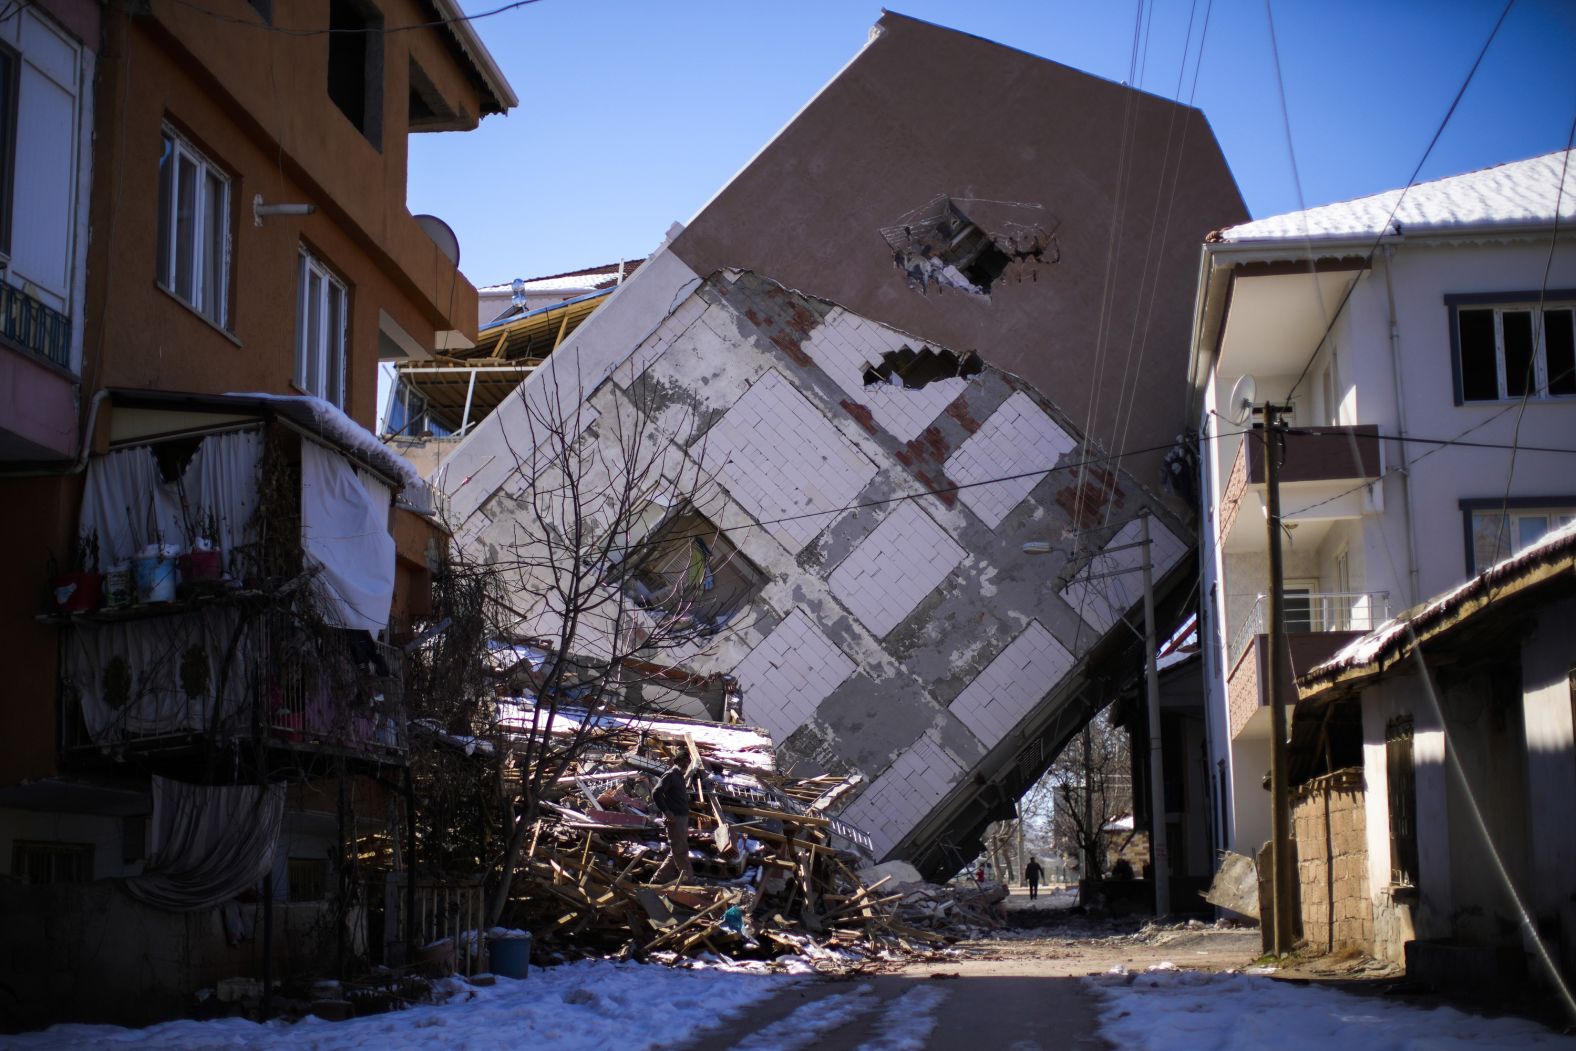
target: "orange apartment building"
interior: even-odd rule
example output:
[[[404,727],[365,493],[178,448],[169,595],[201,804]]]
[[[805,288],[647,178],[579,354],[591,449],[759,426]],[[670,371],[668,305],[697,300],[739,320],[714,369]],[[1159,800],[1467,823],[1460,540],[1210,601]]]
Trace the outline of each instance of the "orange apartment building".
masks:
[[[343,879],[324,850],[346,840],[345,797],[356,796],[350,836],[383,826],[399,783],[404,741],[389,624],[420,610],[439,531],[424,515],[420,483],[372,439],[378,362],[471,345],[478,302],[442,223],[406,210],[407,144],[411,132],[467,130],[518,100],[454,0],[212,0],[101,5],[90,0],[38,0],[0,15],[0,501],[0,546],[10,562],[1,596],[0,912],[33,918],[7,927],[0,978],[22,1004],[0,1005],[8,1020],[156,1017],[220,976],[264,973],[311,956],[289,933],[289,910],[320,905]],[[122,884],[183,878],[168,845],[178,812],[193,821],[266,830],[269,841],[215,845],[262,871],[285,919],[262,934],[256,890],[215,903],[191,884],[127,896]],[[350,545],[324,531],[325,513],[373,523]],[[101,905],[93,932],[72,918],[82,900]],[[374,957],[379,949],[363,925],[348,951]],[[177,590],[165,564],[175,560],[188,576]],[[71,570],[96,570],[90,595]]]

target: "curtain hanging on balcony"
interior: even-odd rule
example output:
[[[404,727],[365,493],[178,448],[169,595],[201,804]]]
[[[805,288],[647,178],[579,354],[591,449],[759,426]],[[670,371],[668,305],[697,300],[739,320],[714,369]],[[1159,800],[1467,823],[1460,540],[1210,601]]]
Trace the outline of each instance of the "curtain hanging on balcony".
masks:
[[[302,441],[302,545],[319,571],[328,605],[324,619],[337,626],[379,632],[387,626],[395,579],[395,543],[389,532],[390,492],[380,484],[365,484],[349,461],[311,441]]]
[[[145,904],[171,911],[192,911],[217,906],[256,886],[271,867],[281,830],[285,799],[284,785],[216,787],[190,784],[153,776],[153,819],[151,852],[144,874],[126,880],[127,891]]]
[[[100,549],[100,570],[135,556],[147,545],[158,541],[188,550],[209,516],[216,520],[218,536],[210,537],[228,557],[246,543],[259,491],[258,472],[264,442],[260,427],[198,438],[188,461],[166,454],[166,465],[172,476],[168,482],[162,477],[158,449],[175,447],[179,441],[130,447],[94,459],[88,468],[81,519],[81,532],[96,531]]]

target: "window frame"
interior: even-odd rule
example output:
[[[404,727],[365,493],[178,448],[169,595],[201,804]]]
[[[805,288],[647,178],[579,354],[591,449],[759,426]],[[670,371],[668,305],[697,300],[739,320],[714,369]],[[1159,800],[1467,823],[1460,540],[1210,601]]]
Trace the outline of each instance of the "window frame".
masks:
[[[690,501],[681,501],[639,538],[631,537],[612,574],[625,600],[651,617],[682,617],[701,636],[717,635],[752,605],[768,581],[766,573],[719,527]],[[678,561],[690,558],[698,547],[704,574],[700,590],[720,592],[711,602],[700,602],[681,580],[692,570],[687,568],[672,572]],[[686,539],[692,543],[689,549],[682,545]]]
[[[161,148],[155,239],[155,284],[222,331],[231,332],[231,288],[234,235],[234,177],[226,168],[216,163],[175,126],[166,120],[161,127]],[[178,242],[180,221],[179,194],[179,166],[183,157],[194,165],[191,277],[193,295],[189,297],[179,289],[180,260]],[[208,258],[216,246],[219,253],[218,290],[208,291],[205,286],[213,276],[209,273]],[[219,181],[224,195],[217,210],[209,207],[209,178]],[[223,229],[215,246],[213,232],[207,228],[213,215],[222,216]],[[169,150],[173,161],[168,186],[164,177],[165,150]]]
[[[1536,314],[1541,303],[1541,311],[1568,310],[1572,312],[1573,330],[1576,330],[1576,289],[1564,288],[1487,293],[1461,293],[1444,295],[1450,342],[1454,405],[1458,406],[1485,405],[1521,400],[1524,396],[1507,394],[1503,318],[1503,313],[1525,311]],[[1499,396],[1493,399],[1466,398],[1459,313],[1463,310],[1494,310],[1495,359]],[[1576,394],[1552,394],[1548,392],[1548,376],[1545,325],[1535,315],[1533,333],[1534,379],[1531,392],[1525,396],[1529,401],[1554,402],[1576,399]]]
[[[304,243],[298,246],[297,275],[297,311],[294,342],[293,383],[304,393],[321,398],[342,409],[347,403],[349,368],[350,286]],[[319,279],[322,298],[316,318],[320,352],[315,367],[305,341],[307,335],[309,281],[314,277]],[[340,297],[338,333],[332,332],[331,296],[336,289]],[[337,382],[337,390],[329,383],[331,379]]]
[[[1392,886],[1417,887],[1419,882],[1418,807],[1416,787],[1415,728],[1412,716],[1408,714],[1387,720],[1385,728],[1386,785],[1390,880]],[[1406,804],[1403,814],[1405,825],[1397,827],[1398,800]]]
[[[1464,557],[1467,578],[1475,577],[1490,566],[1477,566],[1475,534],[1475,516],[1485,512],[1498,513],[1503,511],[1511,515],[1513,523],[1517,517],[1541,513],[1552,516],[1561,512],[1576,514],[1576,494],[1512,497],[1508,502],[1502,497],[1460,499],[1459,505],[1463,518]],[[1507,534],[1510,549],[1502,558],[1509,558],[1527,545],[1517,546],[1515,529]],[[1549,530],[1560,527],[1551,520]]]
[[[20,77],[22,57],[19,51],[4,41],[0,41],[0,60],[9,65],[0,68],[0,90],[5,94],[0,100],[0,143],[0,260],[10,261],[13,209],[16,181],[16,134],[20,116]]]

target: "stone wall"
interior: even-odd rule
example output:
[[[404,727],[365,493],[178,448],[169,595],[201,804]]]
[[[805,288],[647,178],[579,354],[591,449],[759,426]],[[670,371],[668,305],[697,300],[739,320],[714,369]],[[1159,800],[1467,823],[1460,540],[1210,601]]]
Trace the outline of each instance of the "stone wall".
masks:
[[[1364,782],[1361,768],[1347,768],[1313,780],[1296,789],[1293,801],[1293,822],[1297,861],[1302,932],[1309,948],[1325,952],[1348,948],[1373,952],[1374,926],[1372,905],[1369,893]]]

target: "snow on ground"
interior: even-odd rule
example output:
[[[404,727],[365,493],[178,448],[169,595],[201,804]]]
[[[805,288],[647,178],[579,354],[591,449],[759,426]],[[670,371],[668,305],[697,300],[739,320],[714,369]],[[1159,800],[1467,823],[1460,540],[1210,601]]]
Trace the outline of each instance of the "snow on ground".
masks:
[[[289,1049],[305,1051],[395,1050],[438,1046],[459,1051],[524,1047],[549,1047],[557,1051],[637,1051],[678,1046],[757,1001],[786,991],[795,978],[719,968],[689,970],[602,961],[587,961],[533,971],[527,980],[497,979],[496,986],[463,990],[449,1001],[337,1023],[308,1018],[294,1024],[278,1021],[260,1024],[240,1019],[168,1022],[138,1030],[111,1026],[58,1025],[36,1033],[0,1038],[0,1047],[20,1051],[63,1051],[84,1048],[178,1051],[267,1051]]]
[[[1167,963],[1133,975],[1120,970],[1086,980],[1100,1001],[1100,1034],[1123,1051],[1174,1051],[1208,1048],[1214,1051],[1329,1051],[1333,1048],[1360,1048],[1364,1051],[1448,1051],[1459,1049],[1576,1049],[1576,1039],[1562,1037],[1533,1022],[1517,1018],[1483,1018],[1446,1007],[1426,1009],[1375,997],[1358,996],[1312,985],[1293,984],[1255,975],[1182,971]]]

